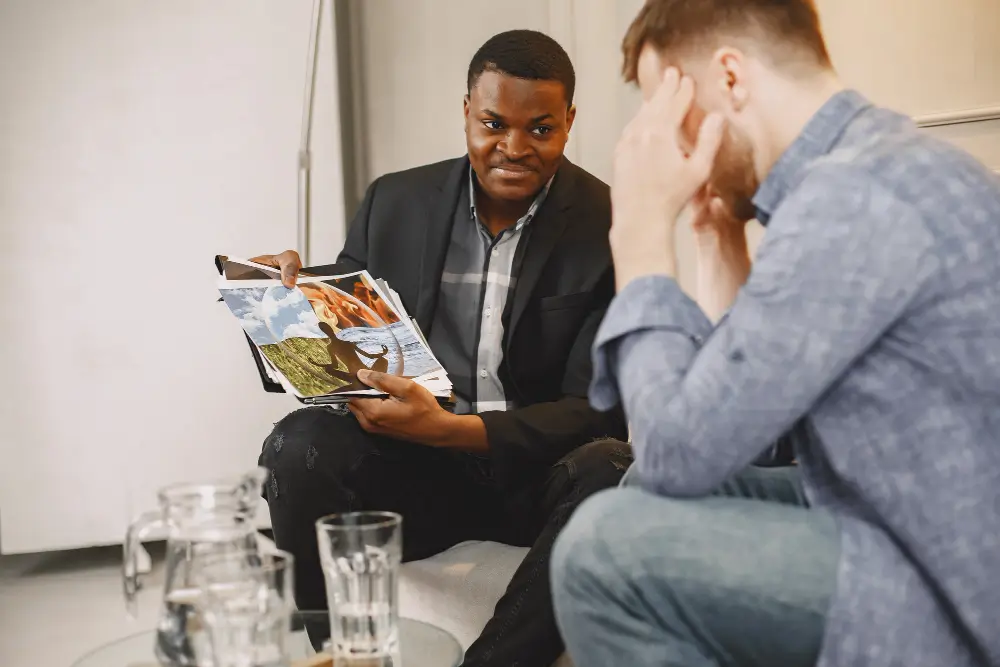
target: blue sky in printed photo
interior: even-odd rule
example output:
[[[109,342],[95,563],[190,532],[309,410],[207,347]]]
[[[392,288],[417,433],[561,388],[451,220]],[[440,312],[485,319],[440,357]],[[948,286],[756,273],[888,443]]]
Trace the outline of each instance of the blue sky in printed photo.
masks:
[[[326,338],[318,327],[318,320],[310,304],[301,291],[297,288],[290,290],[278,285],[278,287],[255,287],[227,289],[220,290],[224,300],[255,344],[260,345],[272,344],[288,338]]]

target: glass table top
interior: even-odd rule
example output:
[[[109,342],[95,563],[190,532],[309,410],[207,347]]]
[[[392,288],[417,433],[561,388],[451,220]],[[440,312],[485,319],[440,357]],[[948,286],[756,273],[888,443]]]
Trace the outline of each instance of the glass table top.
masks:
[[[444,630],[432,625],[411,619],[400,618],[400,656],[406,667],[458,667],[463,659],[463,651],[455,638]],[[160,667],[154,655],[155,632],[151,630],[125,637],[94,649],[76,661],[72,667]],[[327,612],[295,612],[293,619],[293,633],[290,641],[292,665],[316,655],[315,646],[321,646],[330,636],[329,616]],[[335,667],[343,666],[391,665],[391,662],[374,661],[366,660],[335,661]]]

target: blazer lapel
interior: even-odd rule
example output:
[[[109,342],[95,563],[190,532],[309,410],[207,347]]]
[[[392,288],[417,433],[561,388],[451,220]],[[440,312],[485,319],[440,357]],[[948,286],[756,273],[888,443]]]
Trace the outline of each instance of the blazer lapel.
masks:
[[[469,161],[467,156],[455,161],[439,191],[433,192],[436,202],[431,204],[431,218],[428,222],[421,254],[420,283],[415,314],[417,322],[425,336],[429,336],[440,287],[440,283],[451,235],[457,203],[468,178]]]
[[[507,342],[511,341],[532,294],[538,283],[547,260],[561,237],[569,221],[567,210],[571,207],[577,167],[565,159],[552,184],[549,194],[532,223],[519,273],[514,288],[509,332],[506,338]]]

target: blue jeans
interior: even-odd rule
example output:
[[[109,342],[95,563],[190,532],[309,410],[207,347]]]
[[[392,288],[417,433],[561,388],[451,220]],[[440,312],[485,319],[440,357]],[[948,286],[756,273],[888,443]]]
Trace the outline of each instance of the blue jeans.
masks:
[[[750,468],[726,483],[714,496],[700,499],[673,499],[655,496],[631,487],[604,491],[582,504],[557,541],[552,558],[552,584],[557,620],[576,667],[647,666],[668,667],[804,667],[814,665],[821,645],[828,606],[835,588],[840,548],[838,529],[831,514],[807,507],[796,468]]]

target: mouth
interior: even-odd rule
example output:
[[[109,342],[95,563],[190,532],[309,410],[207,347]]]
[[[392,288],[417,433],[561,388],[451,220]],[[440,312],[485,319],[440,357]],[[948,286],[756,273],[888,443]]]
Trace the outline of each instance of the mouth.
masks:
[[[535,170],[522,165],[507,164],[505,165],[492,167],[491,170],[497,176],[504,179],[517,180],[524,179],[533,174]]]

